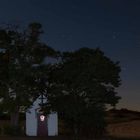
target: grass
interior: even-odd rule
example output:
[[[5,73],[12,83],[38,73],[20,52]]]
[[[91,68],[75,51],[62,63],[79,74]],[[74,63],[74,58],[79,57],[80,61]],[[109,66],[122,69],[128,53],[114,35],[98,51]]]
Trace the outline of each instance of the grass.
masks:
[[[0,140],[68,140],[68,138],[64,137],[12,137],[8,136],[10,137],[6,136],[2,136],[4,137],[0,137]]]
[[[120,138],[122,137],[110,137],[110,139],[108,140],[140,140],[140,136],[139,138],[134,137],[132,138],[126,137]]]
[[[0,140],[73,140],[69,137],[64,137],[60,136],[56,137],[12,137],[2,136],[4,137],[0,137]],[[127,138],[115,137],[111,137],[106,140],[140,140],[140,138]],[[84,140],[86,140],[85,138]]]
[[[114,137],[121,137],[125,138],[126,136],[126,138],[130,137],[128,138],[133,138],[138,137],[139,139],[140,140],[140,120],[135,120],[133,121],[120,123],[110,124],[107,129],[108,129],[109,134],[113,136]]]

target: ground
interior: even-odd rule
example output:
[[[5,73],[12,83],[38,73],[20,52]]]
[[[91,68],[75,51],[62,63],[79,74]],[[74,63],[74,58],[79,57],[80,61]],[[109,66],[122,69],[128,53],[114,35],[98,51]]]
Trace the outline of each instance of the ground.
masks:
[[[2,136],[4,137],[0,137],[0,140],[67,140],[69,139],[65,137],[61,138],[63,137],[46,137],[48,138],[44,137],[14,137]]]
[[[46,137],[48,138],[44,137],[10,137],[4,136],[6,137],[0,137],[0,140],[73,140],[67,137]],[[107,140],[140,140],[140,138],[107,138],[109,139],[104,139]],[[81,140],[85,140],[87,139],[83,139]],[[104,140],[103,138],[102,140]]]
[[[133,120],[135,121],[126,122],[118,123],[109,125],[108,128],[109,134],[114,136],[115,137],[127,137],[132,138],[139,137],[140,139],[140,120]]]
[[[108,120],[109,124],[107,128],[107,129],[110,135],[112,135],[114,137],[131,138],[133,140],[134,138],[138,138],[140,140],[140,112],[131,111],[126,109],[122,109],[120,110],[110,111],[108,114]]]

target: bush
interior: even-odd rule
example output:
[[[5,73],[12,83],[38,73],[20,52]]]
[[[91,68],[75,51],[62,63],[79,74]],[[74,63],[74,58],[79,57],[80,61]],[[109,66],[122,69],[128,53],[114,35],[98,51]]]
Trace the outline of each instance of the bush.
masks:
[[[5,125],[3,128],[3,133],[6,135],[14,136],[18,136],[22,135],[22,130],[20,126],[14,127],[13,127],[9,125]]]

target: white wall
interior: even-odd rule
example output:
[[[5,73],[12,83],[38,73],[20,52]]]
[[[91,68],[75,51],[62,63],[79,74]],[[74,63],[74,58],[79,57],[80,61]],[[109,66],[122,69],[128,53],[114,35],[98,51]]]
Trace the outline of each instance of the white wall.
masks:
[[[26,135],[31,136],[37,136],[37,116],[36,111],[39,107],[40,99],[39,98],[41,97],[38,97],[31,107],[31,108],[28,109],[26,113]]]
[[[26,112],[26,135],[31,136],[37,136],[37,118],[35,116],[35,111],[33,111],[30,113]]]
[[[58,135],[58,117],[57,113],[53,113],[49,115],[48,118],[48,136],[54,136]]]

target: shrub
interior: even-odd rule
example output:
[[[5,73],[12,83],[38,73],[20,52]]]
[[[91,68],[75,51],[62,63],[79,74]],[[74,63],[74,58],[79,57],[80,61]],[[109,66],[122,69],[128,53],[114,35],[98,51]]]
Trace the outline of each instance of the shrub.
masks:
[[[14,127],[13,127],[9,125],[5,125],[4,127],[3,125],[3,133],[6,135],[14,136],[18,136],[22,135],[22,130],[20,126]]]

